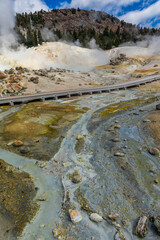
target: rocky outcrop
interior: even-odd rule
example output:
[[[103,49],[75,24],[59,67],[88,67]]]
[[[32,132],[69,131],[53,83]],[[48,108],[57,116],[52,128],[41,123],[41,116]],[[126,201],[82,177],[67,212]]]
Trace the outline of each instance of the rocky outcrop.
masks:
[[[7,77],[6,74],[4,74],[1,70],[0,73],[0,79],[5,79]]]

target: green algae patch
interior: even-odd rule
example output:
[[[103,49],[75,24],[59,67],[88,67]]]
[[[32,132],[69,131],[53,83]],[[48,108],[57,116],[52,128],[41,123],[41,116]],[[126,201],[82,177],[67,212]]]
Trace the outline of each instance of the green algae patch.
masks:
[[[29,158],[33,158],[44,161],[48,160],[55,155],[59,148],[61,143],[67,132],[76,121],[81,115],[87,112],[87,110],[79,109],[74,106],[58,104],[56,105],[40,103],[30,103],[25,105],[22,109],[15,113],[11,114],[3,119],[0,124],[0,131],[1,137],[0,146],[8,150],[16,153],[21,154]],[[16,140],[20,140],[23,141],[23,145],[29,149],[26,153],[22,148],[15,148],[11,143]]]
[[[72,180],[72,178],[76,176],[80,176],[78,170],[75,170],[72,174],[70,173],[67,174],[68,179]]]
[[[116,103],[108,106],[105,110],[101,112],[101,117],[106,117],[112,114],[117,113],[121,111],[131,109],[129,108],[134,107],[145,103],[145,100],[141,99],[135,99],[135,100],[124,102]]]
[[[51,137],[53,136],[54,137],[58,135],[57,128],[60,128],[68,125],[70,122],[75,120],[81,116],[81,114],[85,112],[84,110],[76,109],[75,107],[71,106],[51,105],[43,104],[35,104],[31,103],[33,104],[29,104],[24,107],[18,112],[13,115],[8,119],[9,123],[4,124],[4,130],[3,130],[5,138],[13,139],[17,138],[24,139],[36,137],[41,135],[45,135],[49,132]]]
[[[54,229],[53,232],[55,238],[58,239],[75,240],[74,239],[73,237],[68,235],[68,233],[69,229],[65,228],[64,228],[62,224],[60,224],[57,226],[58,227]]]
[[[56,239],[73,240],[81,240],[82,238],[77,235],[79,235],[81,231],[77,226],[76,223],[73,227],[73,224],[74,223],[66,221],[69,219],[63,219],[63,222],[58,224],[57,225],[57,226],[53,231],[54,238]],[[86,237],[85,239],[87,239]]]
[[[76,170],[71,174],[72,173],[67,174],[67,176],[71,181],[72,179],[72,182],[76,184],[81,182],[82,180],[82,178],[79,173],[78,170]]]
[[[58,132],[57,131],[46,126],[42,124],[33,122],[26,121],[20,120],[16,120],[4,126],[3,136],[5,140],[11,140],[16,139],[23,140],[27,138],[30,139],[34,137],[39,137],[37,136],[45,135],[49,133],[51,133],[52,136],[57,136],[58,134]]]
[[[75,196],[77,199],[77,200],[81,207],[81,209],[87,211],[89,213],[93,213],[93,212],[90,208],[88,199],[85,198],[82,191],[80,187],[75,191]]]
[[[39,207],[36,202],[32,201],[36,195],[35,185],[34,184],[29,174],[24,172],[18,172],[18,170],[14,167],[8,164],[4,161],[0,159],[0,210],[0,214],[2,214],[1,209],[5,209],[6,210],[2,212],[8,216],[9,216],[8,221],[13,218],[13,224],[12,228],[15,228],[15,235],[20,235],[22,232],[27,223],[31,221],[31,220],[35,215]],[[6,234],[8,233],[3,233]]]

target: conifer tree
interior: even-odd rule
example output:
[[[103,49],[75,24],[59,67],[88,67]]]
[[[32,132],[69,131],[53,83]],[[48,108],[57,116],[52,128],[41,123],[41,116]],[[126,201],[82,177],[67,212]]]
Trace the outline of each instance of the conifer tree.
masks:
[[[38,40],[39,44],[42,44],[43,40],[42,37],[41,32],[42,31],[38,30]]]

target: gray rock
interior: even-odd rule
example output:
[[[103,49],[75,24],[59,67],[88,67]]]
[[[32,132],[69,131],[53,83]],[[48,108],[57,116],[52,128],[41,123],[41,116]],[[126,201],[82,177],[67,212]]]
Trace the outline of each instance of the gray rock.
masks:
[[[82,219],[82,217],[79,211],[75,210],[71,210],[70,208],[69,212],[70,218],[73,223],[77,223],[81,221]]]
[[[30,150],[30,148],[26,146],[20,148],[20,153],[25,154],[29,152]]]
[[[47,199],[47,193],[45,191],[45,193],[36,199],[39,201],[46,201]]]
[[[114,156],[123,157],[126,155],[123,153],[118,152],[114,154]]]
[[[160,104],[157,104],[156,106],[156,110],[160,110]]]
[[[82,177],[79,175],[75,175],[74,177],[73,175],[72,182],[76,184],[81,182],[82,181]]]
[[[159,156],[160,154],[160,153],[159,149],[155,148],[149,148],[148,151],[151,155],[155,155]]]
[[[136,235],[142,238],[146,237],[146,236],[148,233],[148,218],[145,216],[141,217],[140,217],[136,226],[135,231],[135,235]]]
[[[100,216],[100,215],[96,213],[92,213],[90,216],[90,220],[91,220],[98,223],[98,222],[102,222],[103,220],[102,216]]]
[[[121,140],[119,138],[110,139],[114,142],[119,142]]]
[[[144,119],[143,121],[144,123],[151,122],[149,119]]]
[[[45,226],[45,224],[41,224],[40,227],[40,228],[44,228]]]
[[[159,234],[160,234],[160,216],[156,217],[154,221],[154,225],[156,228]]]

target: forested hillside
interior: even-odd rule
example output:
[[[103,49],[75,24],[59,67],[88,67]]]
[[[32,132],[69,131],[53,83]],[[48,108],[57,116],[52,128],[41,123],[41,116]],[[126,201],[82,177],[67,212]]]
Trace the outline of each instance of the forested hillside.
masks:
[[[90,11],[78,9],[54,9],[49,12],[43,11],[28,14],[26,13],[21,14],[17,14],[16,19],[16,25],[17,31],[20,36],[20,41],[29,47],[36,46],[44,41],[50,41],[54,40],[56,41],[60,39],[74,42],[78,41],[83,47],[88,47],[88,42],[93,38],[95,39],[97,44],[103,49],[109,49],[114,46],[118,47],[117,46],[122,43],[129,41],[135,41],[143,39],[143,35],[160,35],[159,29],[140,28],[139,26],[133,25],[120,20],[110,15],[105,12],[96,11],[92,10]]]

